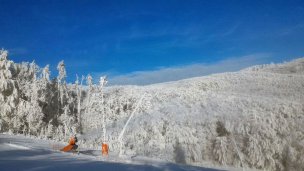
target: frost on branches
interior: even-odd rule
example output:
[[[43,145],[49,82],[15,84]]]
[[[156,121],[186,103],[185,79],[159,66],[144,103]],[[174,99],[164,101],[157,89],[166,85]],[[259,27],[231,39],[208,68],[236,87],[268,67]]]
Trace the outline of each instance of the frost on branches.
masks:
[[[80,147],[100,149],[101,143],[106,142],[109,146],[110,152],[127,156],[145,156],[184,164],[205,165],[216,165],[271,170],[304,170],[304,74],[304,57],[288,63],[256,66],[237,72],[220,74],[146,86],[117,86],[105,87],[106,83],[105,77],[101,78],[99,84],[93,84],[93,78],[89,74],[86,78],[86,86],[81,85],[85,77],[77,78],[75,84],[67,84],[65,80],[67,76],[64,61],[60,62],[57,67],[59,74],[55,79],[51,77],[48,65],[41,69],[34,63],[15,63],[9,59],[7,51],[0,50],[0,126],[1,132],[17,133],[59,140],[67,140],[71,134],[80,133],[79,142]]]
[[[71,133],[76,133],[79,128],[79,124],[77,122],[77,92],[71,88],[68,88],[65,81],[66,73],[63,61],[58,64],[59,76],[51,81],[50,80],[50,73],[48,64],[45,68],[41,69],[34,62],[30,63],[21,63],[17,64],[8,59],[8,52],[1,49],[0,68],[0,115],[0,128],[2,132],[19,133],[43,137],[53,137],[57,139],[63,139],[65,134],[66,135],[70,136]]]
[[[1,49],[0,54],[0,103],[1,109],[0,107],[1,121],[0,120],[1,127],[1,131],[6,131],[13,132],[16,126],[17,128],[22,126],[18,123],[20,119],[16,116],[17,112],[17,107],[19,103],[19,89],[17,81],[14,79],[18,73],[18,69],[16,65],[11,61],[8,60],[8,52]]]

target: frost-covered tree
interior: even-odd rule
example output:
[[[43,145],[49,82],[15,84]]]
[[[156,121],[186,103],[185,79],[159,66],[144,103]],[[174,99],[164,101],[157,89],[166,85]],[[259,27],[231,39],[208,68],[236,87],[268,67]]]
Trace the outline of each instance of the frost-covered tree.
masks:
[[[62,125],[65,123],[59,118],[64,112],[64,106],[67,106],[69,112],[67,114],[68,118],[66,122],[71,123],[69,127],[76,127],[75,122],[76,112],[71,112],[77,110],[75,98],[72,91],[67,88],[65,80],[66,74],[63,61],[59,63],[58,68],[59,72],[59,76],[51,81],[49,81],[50,74],[48,65],[41,70],[34,62],[30,63],[15,63],[12,61],[8,60],[8,55],[7,51],[1,50],[0,67],[0,131],[8,131],[14,133],[30,133],[31,135],[42,136],[41,134],[53,134],[53,138],[58,137],[54,132],[45,131],[51,124],[55,131]],[[41,77],[37,77],[40,71]]]
[[[48,83],[50,80],[50,76],[49,65],[47,65],[43,68],[42,72],[42,76],[43,80],[47,81]]]
[[[60,97],[60,102],[63,106],[64,97],[66,94],[66,71],[64,62],[63,60],[59,62],[57,66],[58,74],[57,80],[58,82],[58,86]]]
[[[15,79],[14,78],[16,75],[18,71],[17,72],[17,67],[12,61],[8,60],[8,52],[4,50],[1,50],[0,53],[0,107],[0,116],[1,130],[5,131],[14,132],[14,127],[13,120],[18,122],[18,117],[17,119],[14,115],[16,114],[17,110],[17,106],[19,102],[19,94],[18,92],[19,88],[17,83]]]
[[[105,76],[101,77],[100,76],[100,80],[99,84],[100,82],[99,86],[101,94],[101,102],[102,108],[103,110],[102,109],[103,122],[102,120],[103,126],[103,141],[105,144],[106,140],[106,122],[105,117],[104,102],[104,96],[103,91],[104,87],[107,83],[107,77]]]
[[[39,132],[41,128],[43,123],[43,117],[44,117],[38,102],[39,101],[38,97],[38,93],[39,89],[37,79],[36,72],[37,74],[38,69],[35,63],[36,62],[32,62],[30,66],[30,72],[34,74],[33,75],[31,83],[31,88],[30,105],[30,109],[28,115],[27,120],[29,127],[29,133],[34,132],[35,135],[37,135],[39,129]]]
[[[59,74],[57,78],[50,80],[49,64],[41,70],[34,62],[30,63],[24,62],[18,63],[8,60],[8,51],[0,50],[0,100],[0,131],[8,131],[14,133],[20,133],[29,134],[37,136],[43,136],[45,133],[47,137],[58,138],[63,138],[63,134],[67,135],[80,130],[81,117],[82,83],[85,77],[82,77],[80,85],[76,84],[76,90],[72,88],[73,87],[65,83],[66,73],[65,66],[63,61],[59,62],[57,67]],[[36,77],[39,73],[42,77]]]
[[[58,80],[59,85],[61,83],[65,83],[66,73],[65,65],[63,60],[59,62],[57,66],[57,69],[59,73],[57,78]]]
[[[75,89],[75,90],[77,97],[77,113],[79,117],[80,115],[80,105],[81,97],[79,96],[81,96],[79,84],[79,78],[77,74],[76,74]]]
[[[76,73],[75,89],[77,97],[77,115],[78,121],[80,132],[82,132],[81,119],[82,115],[81,117],[81,108],[82,92],[82,86],[84,78],[84,76],[82,76],[81,81],[79,86],[79,79],[77,74]]]
[[[87,100],[85,113],[86,113],[90,112],[90,108],[89,106],[91,103],[91,97],[93,89],[93,79],[91,75],[89,73],[88,76],[86,78],[86,83],[88,86]]]
[[[93,83],[93,79],[91,75],[89,73],[87,77],[87,82],[86,82],[89,87],[90,92],[92,89]]]
[[[83,82],[85,78],[82,74],[80,86],[78,92],[78,115],[79,125],[80,131],[82,134],[82,121],[81,106],[82,98],[83,86]]]

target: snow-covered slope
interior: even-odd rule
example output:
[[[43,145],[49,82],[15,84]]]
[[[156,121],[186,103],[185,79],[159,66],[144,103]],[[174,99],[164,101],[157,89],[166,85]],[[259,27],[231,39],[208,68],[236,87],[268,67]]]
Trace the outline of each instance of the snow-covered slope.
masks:
[[[0,134],[0,170],[6,171],[15,171],[20,170],[24,171],[43,170],[55,170],[57,171],[62,170],[66,171],[67,170],[80,171],[84,170],[97,171],[104,170],[135,171],[139,170],[154,171],[159,171],[163,170],[170,171],[182,171],[186,170],[201,171],[218,171],[221,169],[215,169],[180,165],[153,160],[149,160],[142,158],[128,160],[116,158],[110,156],[106,158],[102,158],[93,154],[100,153],[100,151],[88,150],[81,150],[81,153],[63,153],[53,149],[54,145],[59,146],[63,145],[52,141],[33,139],[22,136],[15,136]]]
[[[254,66],[246,69],[243,71],[255,71],[268,72],[286,74],[296,74],[303,75],[304,73],[304,58],[298,58],[300,59],[296,59],[290,62],[286,62],[281,64],[275,64]]]
[[[185,163],[197,165],[230,165],[239,167],[276,170],[298,170],[304,168],[304,127],[302,123],[304,123],[304,59],[302,58],[289,63],[274,65],[257,66],[243,70],[239,72],[226,73],[194,78],[173,82],[144,86],[127,86],[107,87],[105,94],[105,106],[95,103],[91,103],[89,113],[84,114],[83,124],[85,132],[82,143],[89,146],[98,147],[102,138],[102,109],[106,114],[107,140],[112,150],[118,152],[120,148],[117,139],[123,127],[139,99],[144,95],[144,99],[135,115],[131,120],[123,138],[124,148],[124,153],[128,155],[141,156],[147,156],[180,163]],[[98,91],[93,94],[98,97]]]
[[[83,80],[76,80],[75,84],[66,84],[66,76],[65,65],[63,61],[58,64],[59,74],[56,79],[49,80],[48,65],[41,70],[34,62],[17,64],[10,60],[6,51],[0,50],[0,131],[30,135],[46,139],[52,139],[66,142],[71,134],[79,133],[79,148],[100,149],[102,141],[106,141],[110,147],[110,154],[131,157],[146,157],[164,161],[203,166],[227,166],[273,170],[304,170],[304,57],[287,63],[256,66],[237,72],[217,74],[208,76],[146,86],[121,86],[103,87],[105,82],[101,80],[102,85],[93,85],[91,76],[87,77],[88,86],[84,89],[82,85]],[[106,126],[105,139],[102,127]],[[105,115],[105,124],[102,120]]]

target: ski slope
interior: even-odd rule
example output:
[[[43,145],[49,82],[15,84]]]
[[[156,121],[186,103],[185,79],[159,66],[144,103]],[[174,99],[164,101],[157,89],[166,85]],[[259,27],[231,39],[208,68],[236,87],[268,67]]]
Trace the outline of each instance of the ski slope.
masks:
[[[114,156],[113,162],[124,157],[122,164],[131,159],[134,165],[134,160],[146,158],[150,161],[159,161],[213,168],[215,166],[241,168],[239,169],[282,170],[298,171],[304,169],[304,57],[285,63],[255,66],[236,72],[223,73],[186,79],[178,81],[142,86],[105,86],[103,76],[99,85],[94,84],[91,75],[87,76],[87,88],[82,85],[77,78],[75,84],[66,84],[66,74],[65,65],[62,60],[57,67],[59,74],[56,79],[49,80],[49,67],[40,68],[34,63],[15,63],[7,58],[8,52],[1,50],[0,59],[0,131],[26,135],[42,139],[50,139],[66,143],[71,135],[78,134],[78,144],[81,149],[88,149],[86,157],[98,156],[102,141],[109,145],[110,156]],[[22,144],[4,142],[3,147],[11,149],[28,150],[29,146],[19,146]],[[45,145],[43,149],[50,149],[49,145]]]
[[[9,171],[26,170],[30,171],[37,170],[71,170],[75,171],[82,170],[88,170],[92,171],[97,170],[117,170],[121,171],[126,170],[131,171],[136,170],[156,171],[160,170],[173,171],[181,171],[185,170],[200,171],[217,171],[220,169],[216,169],[197,167],[173,164],[145,158],[129,159],[120,159],[110,155],[108,158],[102,158],[98,155],[99,151],[82,149],[80,154],[66,153],[51,149],[53,145],[64,146],[62,144],[52,141],[33,139],[27,137],[14,135],[0,134],[0,170],[5,171],[5,170]]]
[[[101,138],[103,123],[107,129],[107,141],[112,149],[116,152],[120,152],[120,143],[118,139],[120,132],[124,129],[123,148],[123,154],[131,156],[146,156],[173,162],[204,166],[212,166],[216,165],[231,166],[248,169],[252,168],[274,170],[298,170],[304,167],[304,139],[304,73],[304,57],[287,63],[255,66],[237,72],[223,73],[177,81],[144,86],[117,86],[107,87],[104,98],[105,104],[101,105],[93,101],[89,104],[90,112],[83,114],[83,123],[84,133],[79,144],[93,148],[97,148]],[[145,97],[133,117],[132,113],[144,93]],[[100,93],[96,91],[92,93],[96,102],[100,101]],[[102,123],[101,114],[104,110],[106,114],[106,122]],[[123,126],[128,122],[128,127]],[[133,119],[128,120],[131,115]]]

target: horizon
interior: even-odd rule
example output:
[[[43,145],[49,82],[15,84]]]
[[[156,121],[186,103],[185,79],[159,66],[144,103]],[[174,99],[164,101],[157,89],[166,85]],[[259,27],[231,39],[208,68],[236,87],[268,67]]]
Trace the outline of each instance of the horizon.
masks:
[[[238,64],[237,67],[248,64],[248,60],[251,62],[256,59],[255,56],[246,56],[242,58],[228,59],[212,64],[198,64],[180,67],[172,68],[165,68],[153,71],[139,71],[124,75],[119,75],[114,77],[114,82],[118,82],[118,84],[108,84],[109,86],[132,85],[142,86],[162,83],[173,82],[197,77],[201,77],[210,75],[215,74],[220,74],[230,72],[237,72],[249,68],[257,66],[270,65],[277,65],[284,64],[304,59],[303,57],[294,58],[288,61],[284,61],[277,63],[273,63],[275,62],[256,64],[240,68],[236,71],[235,62],[241,62],[241,65]],[[85,80],[83,86],[87,86],[86,81],[88,75],[92,76],[90,73],[87,75],[81,75],[75,74],[75,80],[67,81],[67,84],[73,85],[76,81],[81,81],[81,77],[84,76]],[[188,77],[184,75],[183,71],[190,72],[185,75],[191,74],[193,68],[198,68],[202,75],[196,75]],[[101,78],[105,78],[108,80],[108,75],[101,75],[92,79],[94,85],[98,84]],[[159,77],[159,75],[163,75],[167,76],[169,72],[174,73],[182,74],[179,76],[173,75],[176,77],[173,79],[168,78],[164,77]],[[31,61],[21,61],[29,64],[33,62],[40,67],[36,74],[41,74],[43,67],[39,66],[35,61],[29,62]],[[153,77],[157,79],[152,82],[147,81],[145,77]],[[56,79],[58,75],[50,75],[50,80]],[[224,69],[216,69],[224,66]],[[8,60],[11,60],[9,56],[8,54]],[[130,76],[131,80],[127,80]],[[7,50],[3,49],[2,50],[9,52]],[[130,84],[124,84],[125,82]],[[16,63],[13,59],[12,61]],[[79,80],[77,80],[77,76]],[[140,82],[140,84],[137,83]]]
[[[222,72],[236,71],[254,65],[283,62],[292,60],[303,56],[304,32],[304,1],[287,2],[283,1],[261,1],[257,2],[245,1],[215,1],[211,2],[194,0],[190,1],[156,1],[152,2],[136,1],[92,1],[88,2],[78,1],[26,1],[14,1],[2,0],[0,8],[0,20],[1,24],[0,33],[0,47],[8,50],[10,59],[16,62],[28,62],[35,61],[41,68],[50,63],[51,74],[52,78],[57,75],[56,67],[59,61],[64,60],[68,76],[67,81],[72,84],[77,76],[92,74],[96,83],[99,76],[108,75],[110,85],[121,85],[128,84],[143,85],[171,81]]]

